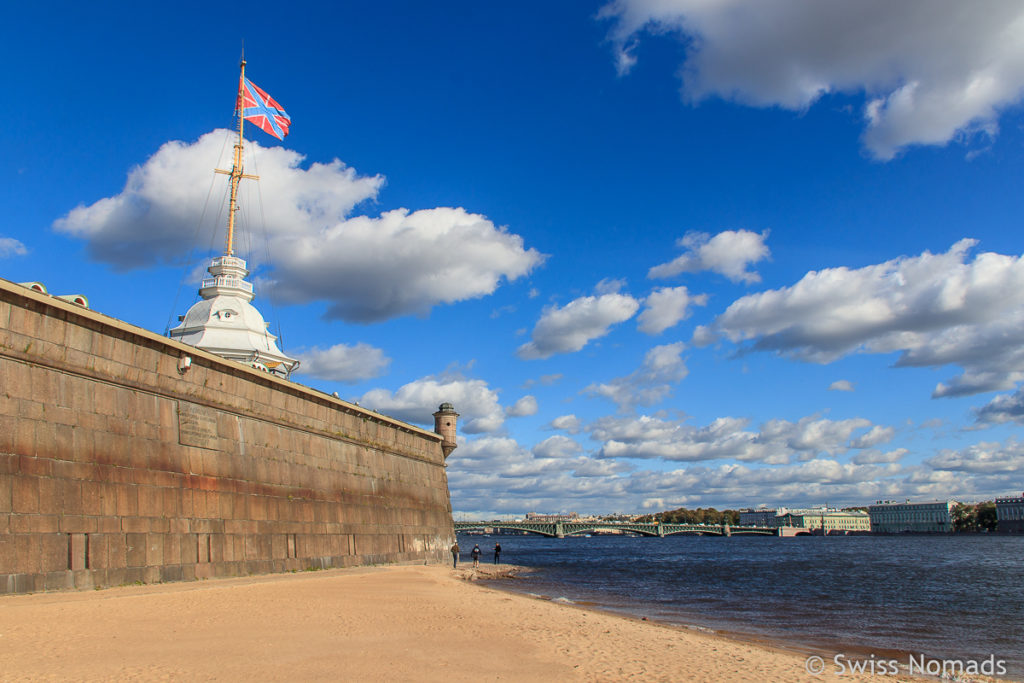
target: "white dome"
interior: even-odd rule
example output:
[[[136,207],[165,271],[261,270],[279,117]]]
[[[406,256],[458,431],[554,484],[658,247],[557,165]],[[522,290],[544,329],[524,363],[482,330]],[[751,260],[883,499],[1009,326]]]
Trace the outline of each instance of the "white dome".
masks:
[[[227,358],[285,376],[298,365],[298,361],[287,356],[277,347],[276,337],[267,330],[268,326],[260,312],[251,304],[251,285],[243,280],[246,274],[244,261],[235,257],[219,257],[208,270],[216,277],[211,280],[204,280],[200,293],[204,298],[192,306],[183,318],[181,324],[168,332],[171,338]],[[232,262],[227,274],[224,261],[230,258]]]

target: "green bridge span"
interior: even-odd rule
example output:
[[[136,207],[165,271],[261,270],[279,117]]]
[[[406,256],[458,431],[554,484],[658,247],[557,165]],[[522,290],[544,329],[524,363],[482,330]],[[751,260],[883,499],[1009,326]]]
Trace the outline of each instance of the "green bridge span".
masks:
[[[781,535],[780,530],[775,528],[747,526],[653,523],[572,522],[545,522],[455,521],[454,526],[455,531],[482,530],[497,529],[523,531],[550,537],[562,538],[566,536],[605,531],[629,532],[645,536],[660,537],[678,534],[692,534],[725,536],[738,535]]]

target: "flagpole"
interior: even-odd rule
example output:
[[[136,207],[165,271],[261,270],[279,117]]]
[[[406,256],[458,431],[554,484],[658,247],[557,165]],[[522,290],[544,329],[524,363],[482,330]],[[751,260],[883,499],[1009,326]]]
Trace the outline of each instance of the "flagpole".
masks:
[[[243,57],[240,66],[241,72],[238,95],[236,99],[236,109],[238,116],[238,140],[234,147],[234,161],[230,175],[231,183],[227,233],[225,255],[233,256],[234,229],[235,216],[238,209],[237,204],[237,194],[239,182],[243,175],[242,161],[243,143],[243,126],[244,122],[243,111],[244,107],[243,92],[245,78],[244,75],[246,62]]]

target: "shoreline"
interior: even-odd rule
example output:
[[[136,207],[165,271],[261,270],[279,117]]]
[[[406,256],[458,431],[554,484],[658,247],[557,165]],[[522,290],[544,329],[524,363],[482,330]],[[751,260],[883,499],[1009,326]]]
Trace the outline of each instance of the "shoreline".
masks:
[[[251,678],[256,680],[573,681],[764,681],[832,680],[836,681],[929,680],[904,674],[882,677],[864,674],[808,676],[804,655],[761,642],[737,641],[726,636],[528,596],[490,586],[480,572],[441,565],[402,565],[340,569],[193,582],[120,587],[98,591],[16,595],[0,598],[0,667],[4,680],[202,680]]]
[[[491,589],[570,608],[574,608],[663,628],[714,639],[721,639],[741,646],[748,645],[772,653],[799,658],[802,662],[812,656],[822,657],[830,671],[834,668],[832,657],[841,652],[849,660],[854,659],[868,661],[873,658],[899,661],[901,670],[898,674],[884,671],[868,678],[874,681],[936,681],[950,678],[922,673],[910,674],[905,667],[909,657],[929,660],[937,658],[892,648],[882,649],[845,644],[839,649],[830,644],[807,641],[791,641],[762,634],[705,626],[695,623],[675,622],[655,617],[642,616],[627,608],[618,608],[591,601],[578,601],[562,596],[557,597],[518,589],[513,586],[514,581],[524,580],[536,570],[529,567],[514,565],[481,565],[479,569],[459,569],[463,580],[477,582]],[[970,675],[964,674],[953,679],[961,683],[981,682],[1012,683],[1022,680],[1005,676]],[[845,672],[840,676],[818,674],[811,676],[811,680],[861,680],[851,673]],[[467,576],[475,572],[481,576]]]
[[[625,607],[618,607],[590,600],[576,600],[563,596],[556,597],[532,591],[520,590],[513,585],[517,581],[526,581],[534,569],[516,565],[498,565],[515,569],[506,576],[499,570],[496,575],[485,575],[472,580],[494,589],[569,607],[590,610],[614,617],[642,621],[668,628],[722,638],[739,643],[747,643],[764,648],[806,657],[813,655],[823,656],[827,660],[838,653],[833,643],[788,640],[782,636],[704,625],[697,622],[699,615],[693,615],[695,622],[672,621],[664,618],[641,616],[638,610]],[[843,654],[857,656],[867,659],[872,655],[906,661],[908,656],[920,654],[892,648],[880,649],[861,645],[843,644],[842,649]],[[1001,681],[1014,681],[1008,678],[995,678]]]

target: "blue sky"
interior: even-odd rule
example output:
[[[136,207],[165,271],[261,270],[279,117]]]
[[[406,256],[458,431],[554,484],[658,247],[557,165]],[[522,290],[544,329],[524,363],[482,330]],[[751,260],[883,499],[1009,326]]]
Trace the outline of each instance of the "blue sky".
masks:
[[[0,181],[0,278],[43,281],[52,293],[83,293],[96,310],[160,333],[192,304],[204,262],[223,245],[223,179],[212,172],[229,151],[237,67],[244,39],[248,76],[281,103],[292,118],[291,134],[282,144],[250,126],[247,171],[261,174],[259,188],[243,186],[242,248],[254,271],[258,306],[303,365],[295,380],[426,426],[438,403],[451,400],[462,415],[461,441],[448,466],[455,514],[473,517],[534,511],[631,512],[702,506],[865,504],[884,498],[979,500],[1024,490],[1024,391],[1024,262],[1021,257],[1024,61],[1024,7],[993,2],[984,14],[958,2],[907,2],[623,0],[591,3],[373,2],[374,7],[251,3],[242,11],[203,4],[12,7],[1,31],[7,113]]]

